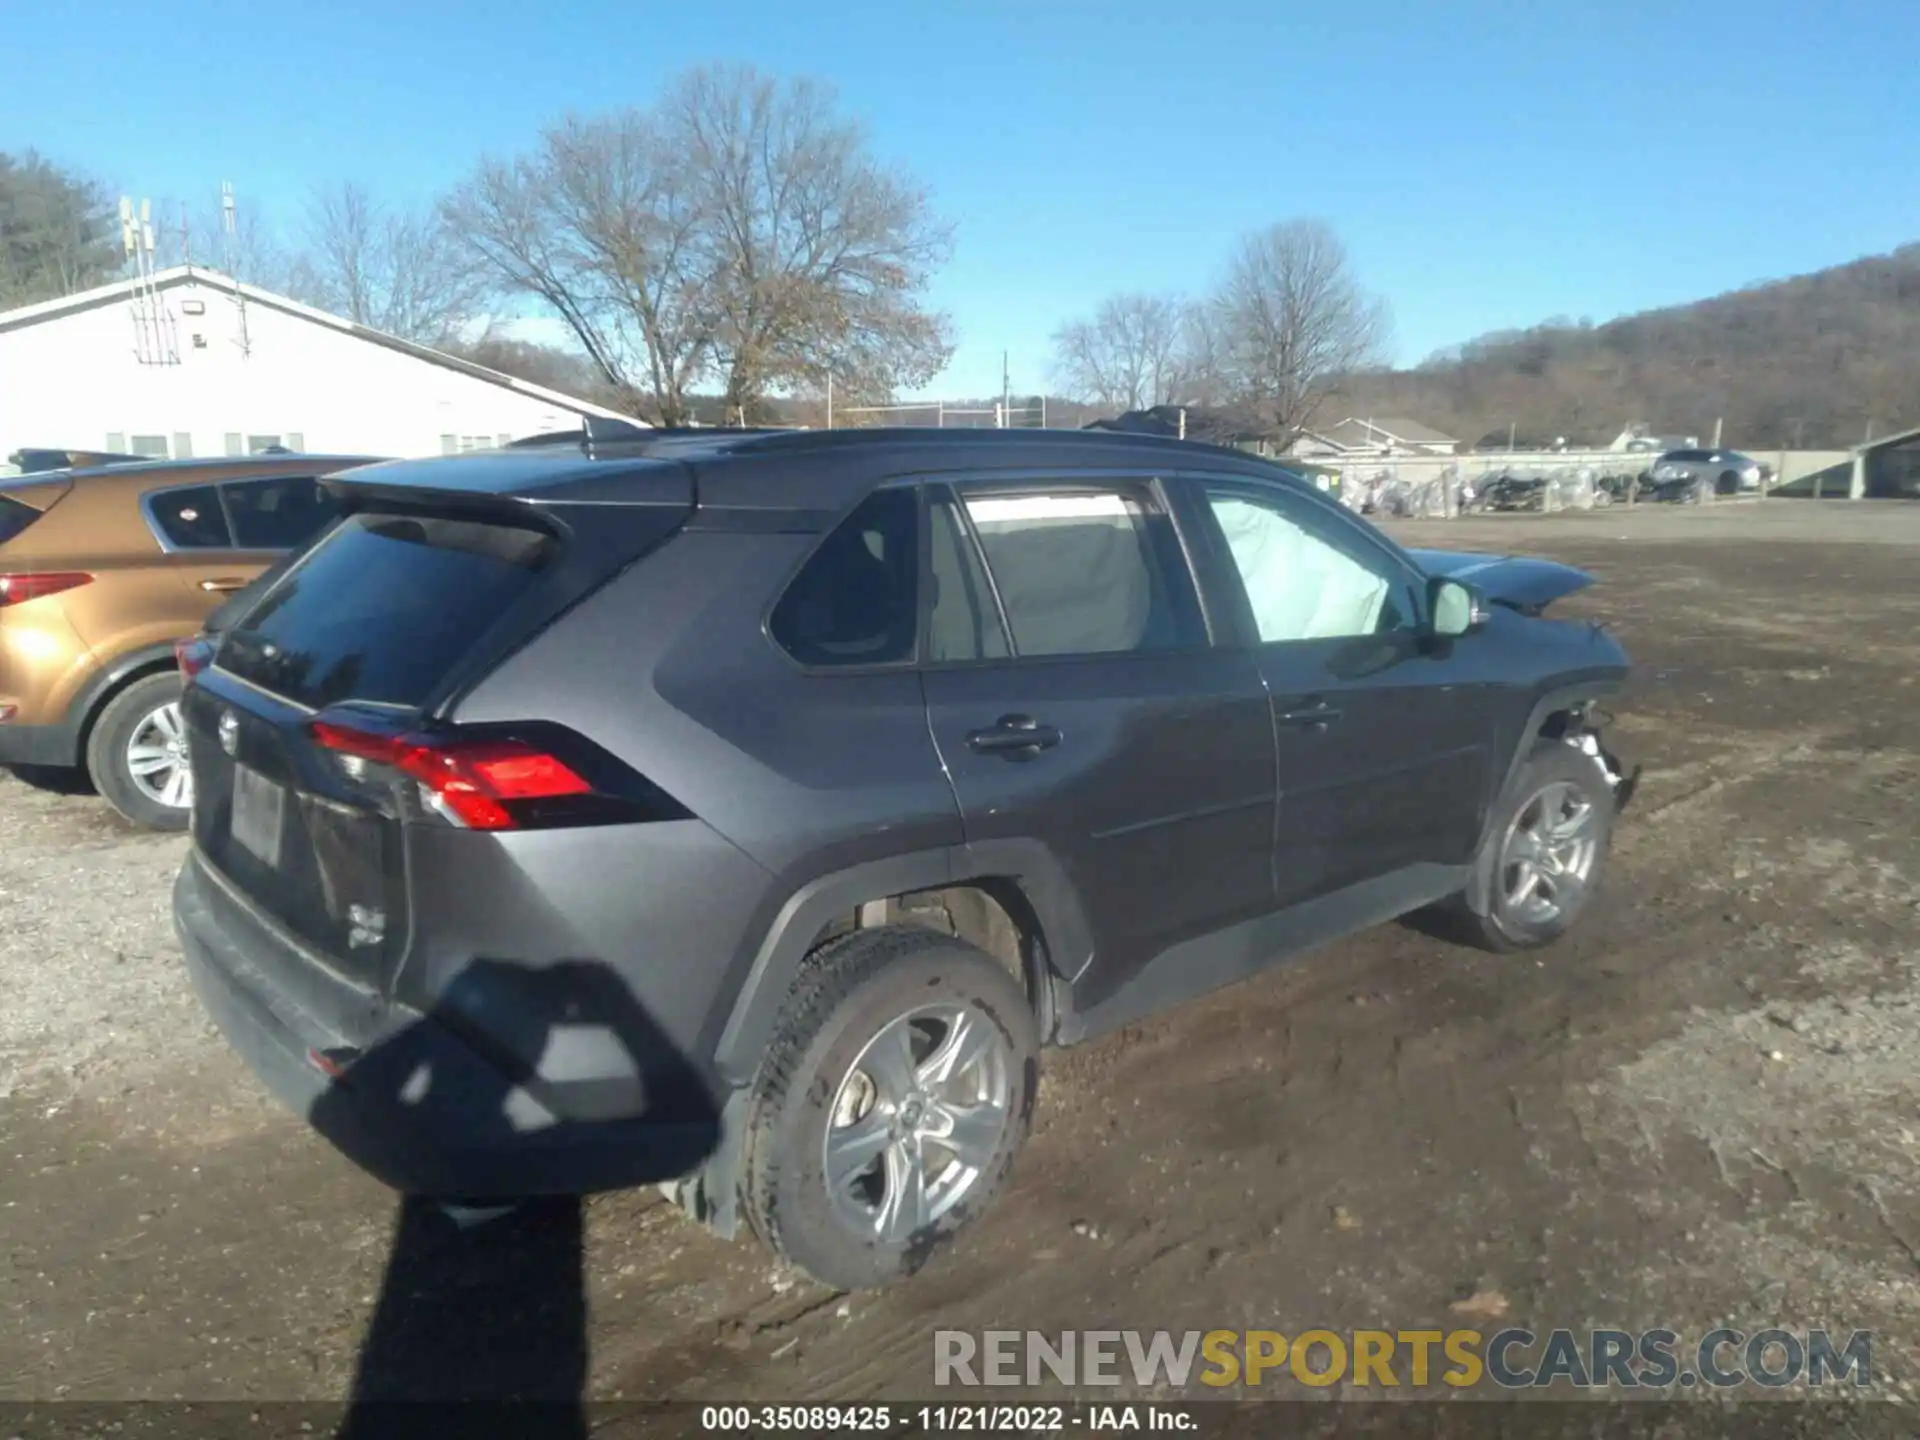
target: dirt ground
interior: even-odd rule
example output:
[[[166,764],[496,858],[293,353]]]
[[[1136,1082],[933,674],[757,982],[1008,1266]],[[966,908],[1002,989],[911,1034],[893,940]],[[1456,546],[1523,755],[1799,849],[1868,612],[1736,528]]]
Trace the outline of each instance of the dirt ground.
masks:
[[[652,1193],[604,1197],[575,1216],[547,1209],[459,1235],[433,1217],[409,1216],[408,1258],[381,1289],[397,1221],[395,1201],[272,1104],[200,1019],[180,973],[165,908],[182,841],[131,835],[95,799],[0,783],[0,1399],[339,1399],[371,1329],[370,1392],[440,1394],[514,1381],[605,1397],[926,1398],[936,1329],[1450,1328],[1462,1296],[1497,1290],[1509,1324],[1703,1332],[1716,1323],[1874,1330],[1881,1396],[1905,1395],[1920,1366],[1920,849],[1915,631],[1920,628],[1920,507],[1773,501],[1765,505],[1394,525],[1407,543],[1542,553],[1591,569],[1600,583],[1567,607],[1616,626],[1640,667],[1614,733],[1647,769],[1602,894],[1576,934],[1539,958],[1492,958],[1392,925],[1088,1047],[1048,1056],[1037,1132],[1001,1205],[952,1252],[895,1293],[841,1298],[776,1270],[751,1242],[724,1243],[685,1223]]]

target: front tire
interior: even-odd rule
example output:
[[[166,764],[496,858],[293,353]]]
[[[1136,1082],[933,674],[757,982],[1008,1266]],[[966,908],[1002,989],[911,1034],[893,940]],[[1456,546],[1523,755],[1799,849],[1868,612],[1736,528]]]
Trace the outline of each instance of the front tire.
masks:
[[[1509,953],[1548,946],[1571,928],[1590,902],[1604,872],[1616,813],[1612,783],[1599,760],[1561,740],[1542,740],[1528,758],[1490,824],[1486,843],[1495,847],[1485,914],[1474,911],[1460,898],[1449,908],[1462,940],[1492,952]]]
[[[826,1285],[843,1290],[879,1288],[912,1274],[998,1195],[1029,1130],[1037,1082],[1037,1039],[1031,1007],[1020,983],[990,956],[966,943],[916,927],[886,927],[843,936],[817,951],[791,995],[756,1084],[748,1130],[743,1200],[749,1223],[769,1249]]]
[[[161,831],[179,831],[187,828],[192,798],[192,779],[187,760],[184,725],[180,709],[182,682],[177,672],[167,671],[142,678],[124,689],[108,703],[93,727],[87,746],[87,769],[97,790],[124,818],[141,827]]]

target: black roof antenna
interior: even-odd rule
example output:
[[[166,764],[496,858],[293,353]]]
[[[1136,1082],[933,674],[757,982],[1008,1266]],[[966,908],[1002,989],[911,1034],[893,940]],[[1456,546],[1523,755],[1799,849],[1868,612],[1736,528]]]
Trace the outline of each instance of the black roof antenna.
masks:
[[[508,442],[508,449],[543,448],[558,445],[578,445],[590,457],[596,444],[605,445],[645,441],[656,436],[657,432],[625,420],[583,414],[580,430],[541,433]]]
[[[648,440],[651,431],[625,420],[589,415],[582,416],[583,433],[582,448],[591,457],[597,444],[629,443]]]

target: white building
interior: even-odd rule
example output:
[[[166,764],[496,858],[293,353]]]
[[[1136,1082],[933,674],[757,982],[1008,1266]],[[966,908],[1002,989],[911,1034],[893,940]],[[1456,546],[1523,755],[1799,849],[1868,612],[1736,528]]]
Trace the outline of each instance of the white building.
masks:
[[[616,416],[615,412],[351,322],[208,270],[182,266],[157,273],[148,284],[130,280],[0,314],[0,459],[22,447],[104,450],[178,458],[253,453],[277,444],[300,451],[415,456],[483,448],[539,432],[577,428],[583,415]]]
[[[1460,441],[1420,422],[1401,417],[1349,418],[1328,427],[1302,432],[1291,452],[1300,457],[1340,458],[1403,455],[1451,455],[1459,452]]]

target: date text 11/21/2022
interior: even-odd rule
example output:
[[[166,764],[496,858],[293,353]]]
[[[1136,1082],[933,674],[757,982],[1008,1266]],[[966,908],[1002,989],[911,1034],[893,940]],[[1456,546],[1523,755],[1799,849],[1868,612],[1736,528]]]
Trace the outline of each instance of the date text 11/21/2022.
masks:
[[[1091,1404],[1075,1405],[942,1404],[914,1406],[891,1405],[705,1406],[701,1413],[701,1430],[713,1433],[929,1433],[1032,1434],[1081,1430],[1089,1432],[1152,1431],[1166,1433],[1192,1433],[1199,1428],[1198,1417],[1185,1407],[1125,1404]]]

